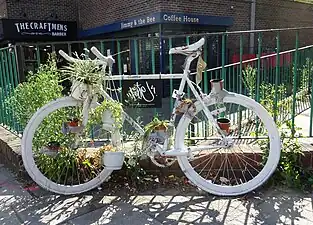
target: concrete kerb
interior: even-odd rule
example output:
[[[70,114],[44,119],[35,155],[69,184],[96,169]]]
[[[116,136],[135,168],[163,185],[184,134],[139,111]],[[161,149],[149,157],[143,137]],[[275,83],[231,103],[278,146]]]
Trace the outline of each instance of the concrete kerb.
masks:
[[[27,173],[24,168],[21,153],[21,139],[8,130],[0,126],[0,154],[1,152],[0,163],[4,164],[14,171],[16,173],[23,177],[28,176]]]

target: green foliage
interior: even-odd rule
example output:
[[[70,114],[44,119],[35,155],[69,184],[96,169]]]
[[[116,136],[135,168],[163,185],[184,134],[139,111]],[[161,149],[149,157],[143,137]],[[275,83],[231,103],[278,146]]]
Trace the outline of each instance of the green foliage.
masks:
[[[61,71],[62,71],[63,75],[64,75],[71,80],[77,80],[77,81],[91,85],[97,85],[101,86],[104,80],[103,72],[101,70],[96,61],[90,59],[86,59],[84,60],[77,60],[73,62],[69,63],[69,65],[64,67]],[[77,59],[79,59],[78,55],[76,54]]]
[[[97,175],[97,171],[101,170],[101,155],[99,150],[92,155],[88,155],[85,149],[78,150],[62,149],[55,157],[51,157],[47,155],[43,154],[39,154],[36,160],[36,164],[41,171],[50,179],[55,182],[70,185],[82,183],[92,179]]]
[[[110,100],[104,99],[104,101],[98,106],[90,112],[90,117],[88,122],[93,125],[94,124],[101,124],[102,120],[102,115],[105,110],[109,110],[112,112],[112,116],[115,121],[115,128],[120,129],[122,126],[122,104],[116,101],[112,101]]]
[[[255,96],[256,84],[256,69],[254,68],[250,65],[249,65],[242,71],[243,73],[243,78],[242,80],[248,89],[249,93],[249,97],[253,98],[253,100]]]
[[[303,154],[302,148],[297,138],[300,137],[299,128],[295,127],[295,133],[292,134],[292,128],[291,121],[288,120],[292,105],[292,98],[285,98],[287,90],[286,85],[282,84],[277,86],[277,87],[273,84],[262,82],[259,88],[261,98],[260,102],[271,115],[281,115],[282,117],[276,123],[277,127],[278,127],[281,139],[281,154],[279,164],[274,174],[270,179],[270,183],[278,185],[283,185],[289,187],[301,189],[311,188],[313,183],[313,171],[303,167],[301,163],[301,158]],[[249,91],[249,97],[255,97],[256,87],[256,70],[249,65],[243,72],[244,75],[243,80]],[[308,86],[309,78],[313,68],[312,62],[307,58],[305,65],[301,68],[299,68],[299,76],[300,78],[299,83],[301,90]],[[265,163],[267,159],[269,151],[269,139],[265,140],[258,140],[261,150],[263,150],[263,163]],[[281,112],[287,112],[288,116],[283,117]],[[275,111],[275,96],[277,101],[276,112]]]
[[[162,129],[166,130],[168,127],[169,121],[167,120],[160,120],[156,115],[151,122],[147,124],[144,128],[145,132],[149,133],[154,130],[159,128]]]
[[[144,182],[144,178],[147,174],[147,172],[141,167],[140,162],[143,158],[143,154],[145,149],[142,148],[142,137],[137,135],[136,137],[135,135],[135,140],[132,146],[132,154],[127,156],[125,159],[126,172],[126,176],[131,180],[132,185],[139,186]]]
[[[273,175],[270,179],[271,182],[277,185],[278,184],[283,185],[289,187],[303,189],[308,186],[308,178],[303,176],[304,174],[308,175],[308,170],[302,166],[301,162],[301,158],[303,155],[302,148],[298,141],[298,137],[292,137],[291,132],[291,121],[286,122],[278,124],[278,128],[280,132],[281,142],[282,143],[280,160],[277,169]],[[263,140],[259,142],[260,146],[263,151],[263,164],[266,160],[268,155],[269,147],[269,140]]]
[[[58,72],[54,55],[50,55],[48,60],[46,64],[40,66],[38,70],[35,74],[30,71],[27,77],[27,82],[20,83],[13,92],[6,100],[10,110],[14,111],[15,118],[19,124],[25,127],[28,121],[37,110],[44,105],[52,100],[53,100],[62,96],[62,87],[59,83],[60,74]]]
[[[305,89],[309,87],[309,84],[310,78],[313,72],[313,62],[310,58],[306,58],[305,64],[302,67],[300,73],[300,87],[301,89]]]
[[[284,95],[286,92],[286,86],[284,85],[279,85],[277,86],[277,90],[275,90],[275,86],[274,84],[266,83],[262,83],[260,86],[260,96],[262,96],[260,102],[269,113],[273,116],[275,112],[274,110],[275,102],[275,95],[277,99],[277,103],[276,110],[282,110],[282,107],[286,106],[285,102],[284,101],[280,101],[282,100]]]

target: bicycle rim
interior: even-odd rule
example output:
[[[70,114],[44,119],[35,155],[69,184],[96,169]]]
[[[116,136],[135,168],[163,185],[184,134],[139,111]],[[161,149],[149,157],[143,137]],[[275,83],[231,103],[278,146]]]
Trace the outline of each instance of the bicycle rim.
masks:
[[[249,159],[251,152],[244,152],[241,147],[239,148],[242,152],[237,152],[238,148],[223,149],[219,148],[215,150],[210,149],[204,154],[202,153],[198,155],[200,158],[189,159],[187,156],[178,156],[178,161],[181,168],[192,183],[205,191],[216,195],[227,196],[233,196],[247,193],[255,189],[264,183],[272,174],[276,168],[280,158],[280,139],[278,131],[273,120],[266,110],[260,104],[249,98],[239,94],[232,93],[224,98],[224,104],[239,105],[246,108],[248,110],[239,109],[240,113],[235,114],[234,110],[230,110],[232,113],[223,112],[225,117],[232,115],[235,121],[233,128],[235,132],[233,134],[237,133],[243,137],[242,131],[239,132],[236,126],[240,126],[242,130],[244,125],[247,132],[251,134],[247,126],[242,124],[242,118],[250,112],[255,114],[260,119],[251,121],[260,121],[253,124],[258,126],[257,131],[262,127],[267,131],[269,143],[269,149],[266,155],[267,160],[266,163],[252,164],[257,158]],[[194,123],[197,124],[197,117],[192,118],[184,114],[180,121],[177,129],[175,146],[178,150],[186,148],[186,143],[190,135],[190,125]],[[243,176],[249,166],[256,170],[257,166],[262,167],[257,175],[253,177],[254,173],[250,171],[250,175],[246,177]],[[236,162],[239,167],[235,171],[235,167],[230,165],[222,172],[220,168],[232,162]],[[254,134],[248,138],[257,142],[256,149],[260,144],[259,139],[261,136],[261,130],[258,138],[255,137],[255,129]],[[197,111],[197,115],[202,111],[199,102],[196,102]],[[236,138],[233,144],[239,143],[235,146],[240,146],[241,140]],[[253,152],[259,159],[263,153],[257,152],[258,156]],[[238,173],[242,173],[236,179],[232,178]],[[210,103],[207,107],[212,107],[216,104]],[[201,139],[199,134],[195,135],[196,139]],[[192,125],[195,129],[202,130]],[[251,147],[251,142],[246,145]],[[243,166],[245,161],[247,161],[245,167]],[[238,118],[241,118],[240,124]],[[195,142],[202,142],[197,140]]]
[[[113,170],[103,168],[101,172],[87,182],[85,183],[73,185],[69,184],[61,184],[54,181],[45,176],[42,172],[37,166],[34,157],[33,149],[33,145],[34,135],[41,123],[49,114],[54,112],[65,107],[73,107],[78,106],[82,103],[76,100],[71,97],[65,97],[52,101],[44,106],[35,113],[30,120],[25,129],[23,134],[22,143],[22,157],[25,169],[33,180],[39,185],[45,189],[60,194],[67,195],[74,194],[78,194],[92,189],[98,186],[103,182],[109,177]]]

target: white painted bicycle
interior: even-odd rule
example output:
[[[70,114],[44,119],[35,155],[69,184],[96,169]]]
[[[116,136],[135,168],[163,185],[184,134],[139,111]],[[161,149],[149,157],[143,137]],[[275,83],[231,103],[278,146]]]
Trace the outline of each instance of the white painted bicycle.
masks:
[[[177,160],[180,167],[192,184],[205,191],[217,195],[230,196],[244,194],[253,190],[262,185],[274,173],[280,158],[280,136],[274,121],[267,111],[258,103],[252,99],[243,95],[229,92],[224,89],[222,79],[211,79],[211,90],[209,94],[203,93],[200,87],[191,80],[190,64],[198,57],[200,68],[203,63],[201,56],[205,39],[203,38],[194,44],[170,49],[169,54],[181,54],[186,56],[183,74],[130,76],[122,75],[112,75],[110,69],[108,74],[103,79],[108,82],[131,79],[166,79],[177,78],[181,79],[179,90],[174,90],[173,96],[175,103],[169,122],[154,120],[165,127],[165,131],[153,130],[147,135],[147,131],[133,119],[123,109],[122,114],[123,127],[127,124],[145,138],[144,150],[155,164],[162,167],[172,165]],[[101,95],[106,103],[115,102],[105,89],[95,89],[92,84],[83,84],[74,80],[71,95],[50,102],[38,110],[29,121],[24,131],[22,142],[22,155],[25,168],[33,180],[45,189],[61,194],[75,194],[84,192],[95,188],[108,179],[113,170],[121,169],[124,158],[123,151],[128,149],[131,143],[114,124],[111,117],[104,116],[108,111],[114,114],[113,108],[102,112],[101,121],[91,121],[91,112],[102,103],[96,99]],[[103,72],[107,68],[111,68],[114,60],[111,56],[104,56],[93,46],[90,51],[98,58],[93,61],[102,66]],[[87,156],[107,147],[100,161],[94,162]],[[59,52],[67,61],[84,63],[86,60],[75,59],[61,51]],[[48,140],[44,139],[50,132],[55,133],[56,140]],[[267,144],[265,149],[259,145],[260,140]],[[118,149],[118,152],[111,152],[109,146],[113,149]],[[184,92],[186,88],[190,88],[188,95]]]

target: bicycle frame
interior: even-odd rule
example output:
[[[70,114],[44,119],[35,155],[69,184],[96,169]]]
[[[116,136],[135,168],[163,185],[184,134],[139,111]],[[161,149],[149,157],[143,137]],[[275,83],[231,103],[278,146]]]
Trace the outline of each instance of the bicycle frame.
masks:
[[[170,120],[172,124],[175,120],[176,116],[175,111],[175,107],[180,99],[183,97],[184,93],[183,91],[187,83],[191,91],[194,95],[197,101],[200,102],[203,111],[215,130],[222,136],[222,140],[226,138],[226,134],[222,131],[213,117],[212,113],[205,107],[204,96],[207,102],[214,98],[218,99],[220,93],[216,93],[212,92],[208,95],[200,94],[198,93],[189,77],[190,73],[190,66],[192,61],[197,58],[201,55],[201,51],[197,51],[196,53],[186,56],[185,63],[183,74],[168,76],[168,78],[181,78],[179,90],[174,90],[173,97],[176,95],[175,102]],[[188,155],[190,151],[197,151],[202,149],[216,149],[217,147],[221,147],[221,145],[211,145],[207,146],[190,148],[188,150],[176,149],[167,150],[168,140],[166,140],[163,147],[157,146],[158,152],[163,156],[169,156]],[[144,134],[144,129],[133,119],[123,110],[122,114],[124,115],[123,121],[125,120],[137,131],[142,135]],[[123,80],[126,76],[124,75],[115,75],[111,76],[106,76],[105,81]],[[101,90],[100,94],[108,100],[115,101],[105,90]],[[156,78],[161,77],[158,75],[146,75],[142,76],[134,75],[129,75],[128,77],[132,79],[144,78],[144,76],[156,76]],[[90,104],[92,97],[90,97],[85,100],[84,107],[90,107]],[[84,114],[83,115],[84,121],[88,121],[88,110],[83,110]],[[228,93],[224,90],[221,91],[224,91],[224,95]],[[85,104],[88,100],[90,103]]]

